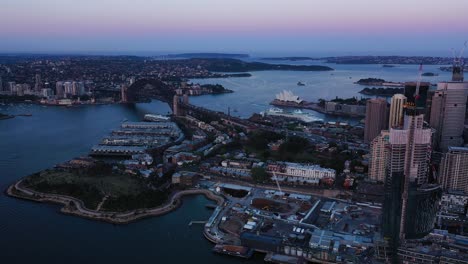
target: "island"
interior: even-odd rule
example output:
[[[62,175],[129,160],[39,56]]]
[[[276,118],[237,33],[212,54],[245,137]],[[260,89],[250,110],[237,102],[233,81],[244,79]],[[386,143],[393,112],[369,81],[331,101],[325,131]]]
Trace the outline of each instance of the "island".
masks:
[[[404,88],[369,88],[367,87],[358,92],[365,95],[379,96],[390,97],[396,94],[400,94],[404,93]]]
[[[10,115],[5,115],[7,114],[0,113],[0,120],[11,119],[9,118],[14,118],[14,116]]]
[[[206,90],[208,94],[220,94],[229,93],[233,93],[233,91],[229,89],[227,89],[223,86],[219,84],[204,84],[200,86],[203,90]]]
[[[205,68],[209,71],[218,72],[238,72],[261,71],[273,70],[294,71],[331,71],[335,69],[327,66],[313,65],[299,65],[277,64],[272,64],[257,62],[248,62],[240,60],[234,59],[190,59],[191,63],[197,64]]]
[[[384,79],[376,78],[364,78],[366,79],[361,79],[356,82],[356,84],[365,85],[381,85],[386,82]]]
[[[345,64],[381,64],[386,65],[399,64],[403,64],[407,65],[412,64],[417,65],[421,64],[428,65],[451,65],[453,62],[453,58],[449,57],[441,57],[419,56],[339,56],[335,57],[326,57],[321,59],[328,63]]]
[[[356,82],[355,83],[355,84],[364,85],[380,86],[399,87],[403,87],[404,85],[404,83],[400,82],[389,82],[379,78],[364,78],[366,79],[361,79]]]
[[[423,75],[421,76],[430,77],[438,76],[438,74],[430,72],[426,72],[421,74]]]
[[[214,58],[239,58],[237,59],[245,58],[249,58],[249,54],[244,54],[224,53],[183,53],[179,54],[171,54],[162,56],[162,57],[175,58],[189,58],[187,59],[196,58],[209,58],[207,59]]]
[[[264,60],[277,60],[290,61],[294,61],[311,60],[318,60],[318,59],[310,57],[267,57],[263,58],[260,59]]]

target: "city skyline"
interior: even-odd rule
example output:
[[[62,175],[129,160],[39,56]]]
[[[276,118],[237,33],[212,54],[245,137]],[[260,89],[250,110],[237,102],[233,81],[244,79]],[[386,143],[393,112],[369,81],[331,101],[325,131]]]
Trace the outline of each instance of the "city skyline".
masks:
[[[384,3],[364,0],[336,3],[321,3],[299,0],[289,3],[278,1],[248,1],[222,2],[207,0],[193,2],[180,0],[171,2],[138,0],[130,2],[126,0],[112,1],[60,1],[48,0],[39,2],[25,0],[13,1],[7,0],[0,11],[0,22],[6,26],[0,28],[0,33],[6,41],[0,42],[0,52],[17,52],[62,53],[66,52],[87,53],[113,53],[117,54],[191,52],[238,52],[258,54],[305,55],[317,56],[336,55],[410,55],[451,56],[449,47],[459,48],[468,36],[468,30],[464,26],[468,21],[463,11],[468,9],[468,3],[460,0],[428,3],[424,1],[395,1]]]

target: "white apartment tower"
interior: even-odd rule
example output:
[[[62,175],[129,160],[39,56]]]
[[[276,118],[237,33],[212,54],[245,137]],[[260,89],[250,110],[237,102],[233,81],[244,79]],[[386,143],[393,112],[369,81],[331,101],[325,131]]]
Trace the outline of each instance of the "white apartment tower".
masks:
[[[463,191],[468,194],[468,148],[462,147],[449,147],[448,152],[444,154],[440,167],[439,174],[439,182],[444,190],[458,190]]]
[[[370,153],[371,157],[369,165],[368,175],[371,180],[379,182],[384,182],[386,173],[386,162],[388,155],[389,134],[389,130],[382,130],[380,134],[371,141],[370,146]]]
[[[402,94],[395,94],[391,99],[389,117],[389,128],[396,128],[401,126],[403,122],[404,108],[405,102],[406,104],[407,98]]]

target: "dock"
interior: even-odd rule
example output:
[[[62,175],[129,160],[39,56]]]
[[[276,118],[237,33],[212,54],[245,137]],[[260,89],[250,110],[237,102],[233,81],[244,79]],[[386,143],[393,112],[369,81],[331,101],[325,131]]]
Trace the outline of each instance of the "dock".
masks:
[[[215,204],[206,204],[206,208],[212,209],[216,209],[217,205]]]
[[[194,224],[206,224],[207,221],[190,221],[188,225],[191,226]]]

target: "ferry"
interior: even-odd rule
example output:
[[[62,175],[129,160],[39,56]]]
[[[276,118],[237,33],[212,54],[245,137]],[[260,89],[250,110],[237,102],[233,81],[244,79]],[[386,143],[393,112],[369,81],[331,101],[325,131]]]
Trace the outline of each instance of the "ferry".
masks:
[[[144,116],[144,120],[147,121],[155,122],[162,121],[167,121],[171,119],[167,116],[156,114],[147,114]]]
[[[295,110],[292,112],[285,112],[283,109],[274,107],[275,108],[271,108],[267,111],[263,112],[260,113],[264,116],[266,115],[275,116],[279,116],[296,119],[309,123],[310,122],[318,121],[322,120],[318,118],[310,115],[309,114],[304,112],[299,109]]]

